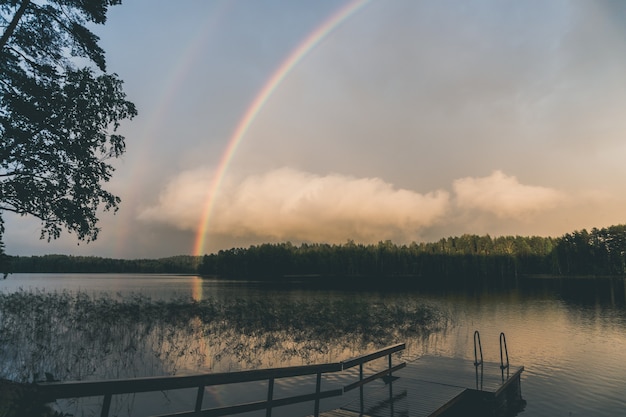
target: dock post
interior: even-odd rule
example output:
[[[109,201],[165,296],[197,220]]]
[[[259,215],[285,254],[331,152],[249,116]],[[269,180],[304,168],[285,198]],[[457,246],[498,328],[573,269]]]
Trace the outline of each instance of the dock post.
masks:
[[[359,390],[360,388],[360,411],[362,415],[364,412],[364,389],[363,385],[360,385]],[[359,378],[361,382],[363,379],[363,363],[361,363],[359,367]]]
[[[317,417],[319,416],[320,399],[319,394],[320,396],[321,386],[321,373],[320,371],[317,375],[316,384],[316,396],[314,408],[314,416]]]
[[[197,393],[195,408],[195,412],[200,412],[202,407],[203,398],[205,387],[204,385],[200,385],[198,388]]]
[[[271,417],[272,409],[273,396],[274,382],[274,377],[270,377],[268,383],[268,393],[267,400],[266,417]]]
[[[108,417],[109,413],[112,396],[112,394],[110,393],[106,393],[104,397],[104,400],[101,412],[101,417]]]

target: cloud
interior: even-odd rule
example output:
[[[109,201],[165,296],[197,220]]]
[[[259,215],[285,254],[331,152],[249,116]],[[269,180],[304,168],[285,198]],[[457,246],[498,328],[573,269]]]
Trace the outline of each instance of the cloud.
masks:
[[[213,172],[207,169],[199,169],[182,172],[169,182],[159,196],[157,204],[139,211],[138,219],[147,222],[152,222],[168,224],[172,225],[181,230],[195,230],[199,224],[207,195],[207,189],[212,180]]]
[[[338,174],[318,175],[289,168],[281,168],[257,175],[251,175],[238,182],[226,181],[221,188],[213,210],[209,227],[209,233],[236,237],[253,236],[273,240],[284,240],[340,242],[350,239],[365,242],[373,242],[386,239],[409,239],[416,236],[419,230],[434,225],[448,211],[450,204],[449,193],[441,190],[424,194],[398,188],[378,178],[356,178]],[[211,174],[206,170],[196,170],[183,173],[171,181],[160,196],[157,204],[142,211],[139,219],[167,223],[181,229],[195,230],[199,222]]]
[[[495,170],[490,176],[481,178],[467,177],[455,180],[452,185],[456,196],[457,207],[462,210],[476,209],[494,214],[500,218],[523,219],[532,214],[537,212],[554,208],[565,199],[564,194],[559,191],[546,187],[521,184],[515,176],[508,176],[501,171]]]
[[[515,176],[509,176],[498,170],[485,177],[463,177],[452,182],[453,193],[443,190],[422,193],[397,187],[379,178],[372,177],[360,178],[338,174],[321,175],[290,168],[280,168],[257,174],[251,174],[239,179],[228,177],[222,184],[212,210],[208,232],[217,240],[279,241],[340,243],[350,239],[365,243],[389,239],[399,242],[418,240],[426,234],[445,226],[441,220],[445,217],[447,224],[475,224],[480,218],[472,219],[478,211],[495,215],[499,220],[488,220],[491,227],[503,227],[511,222],[526,221],[531,217],[540,222],[539,214],[553,213],[552,209],[568,202],[563,192],[547,187],[521,184]],[[203,168],[183,172],[169,182],[154,205],[141,210],[138,218],[146,224],[158,224],[193,233],[197,231],[208,196],[207,189],[213,178],[212,170]]]

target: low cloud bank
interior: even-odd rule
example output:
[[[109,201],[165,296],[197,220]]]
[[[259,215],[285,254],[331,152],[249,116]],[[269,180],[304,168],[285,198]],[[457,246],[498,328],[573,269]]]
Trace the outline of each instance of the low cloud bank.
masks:
[[[400,235],[409,235],[440,220],[450,206],[449,193],[440,190],[424,194],[404,189],[398,189],[378,178],[357,178],[336,174],[321,176],[288,168],[284,168],[257,175],[252,175],[237,183],[225,181],[220,190],[211,215],[209,232],[227,235],[267,237],[271,239],[292,239],[297,240],[339,242],[349,239],[368,241],[391,238]],[[212,177],[207,170],[186,171],[171,181],[160,196],[157,204],[142,211],[139,216],[140,220],[166,223],[182,229],[195,231],[200,222],[203,208],[208,197],[206,189]]]
[[[456,196],[456,203],[461,210],[475,209],[494,214],[500,218],[525,219],[535,213],[556,207],[561,202],[566,198],[561,192],[547,187],[526,185],[520,183],[516,177],[506,175],[497,169],[490,176],[479,178],[467,177],[453,181],[453,189]]]
[[[449,207],[449,196],[447,192],[439,191],[423,194],[408,190],[398,189],[378,178],[354,178],[337,174],[321,176],[285,168],[257,176],[248,177],[233,190],[225,192],[224,198],[220,198],[211,222],[213,232],[223,234],[268,236],[277,239],[292,239],[335,242],[344,241],[349,238],[366,241],[384,239],[405,234],[411,234],[440,220]]]
[[[543,210],[554,208],[564,198],[561,192],[545,187],[522,184],[514,177],[495,170],[490,176],[479,178],[467,177],[453,181],[454,200],[450,192],[443,190],[421,193],[411,190],[397,188],[379,178],[356,178],[339,174],[318,175],[289,168],[284,168],[249,176],[240,181],[228,180],[223,183],[213,207],[208,232],[226,236],[263,238],[269,240],[287,240],[337,243],[352,239],[362,242],[374,242],[386,239],[413,240],[424,230],[461,213],[477,210],[492,214],[500,218],[523,219]],[[182,230],[196,231],[201,221],[202,212],[208,199],[207,190],[212,179],[212,172],[205,169],[182,172],[167,185],[156,204],[143,210],[138,217],[143,221],[164,223]]]

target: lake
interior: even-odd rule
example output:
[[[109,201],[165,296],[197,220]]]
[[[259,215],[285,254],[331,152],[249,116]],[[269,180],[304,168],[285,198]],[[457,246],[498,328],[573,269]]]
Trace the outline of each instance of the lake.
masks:
[[[104,340],[101,332],[71,336],[59,331],[42,344],[52,346],[53,353],[28,353],[29,358],[35,357],[39,365],[23,369],[15,364],[24,361],[23,346],[31,342],[20,339],[29,336],[15,333],[14,340],[0,339],[4,378],[28,379],[30,373],[49,367],[61,379],[85,379],[213,372],[342,360],[379,346],[407,342],[406,356],[410,359],[429,354],[474,360],[473,333],[479,329],[485,361],[499,361],[499,333],[505,331],[511,364],[526,366],[522,378],[522,394],[527,403],[520,416],[626,416],[626,293],[624,280],[549,279],[521,280],[518,288],[507,290],[462,292],[448,291],[376,291],[358,292],[263,285],[252,282],[225,281],[188,276],[161,275],[15,274],[0,283],[0,292],[6,294],[34,294],[27,302],[41,310],[54,301],[56,310],[81,300],[87,303],[106,295],[94,311],[109,334]],[[124,322],[123,314],[160,317],[158,311],[176,311],[148,324]],[[337,316],[352,318],[352,322],[320,323],[312,319],[321,311]],[[85,344],[83,338],[92,338],[95,350],[69,351],[64,346]],[[17,319],[6,313],[1,317],[7,327],[10,319],[22,325],[29,320],[38,323],[39,318]],[[57,319],[47,319],[32,329],[59,325]],[[184,304],[193,299],[198,310],[186,312]],[[185,326],[168,321],[181,316]],[[155,310],[146,310],[145,303],[156,305]],[[108,310],[121,312],[107,319]],[[10,343],[21,344],[20,348],[11,349]],[[52,355],[61,363],[50,364]],[[96,350],[104,356],[93,359]]]

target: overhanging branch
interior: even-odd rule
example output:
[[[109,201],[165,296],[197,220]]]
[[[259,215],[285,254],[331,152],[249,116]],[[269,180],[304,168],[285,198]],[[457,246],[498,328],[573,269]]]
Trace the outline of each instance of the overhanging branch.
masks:
[[[13,17],[12,21],[10,23],[0,39],[0,49],[3,49],[15,30],[19,21],[25,12],[27,8],[30,3],[30,0],[23,0],[21,5]]]

